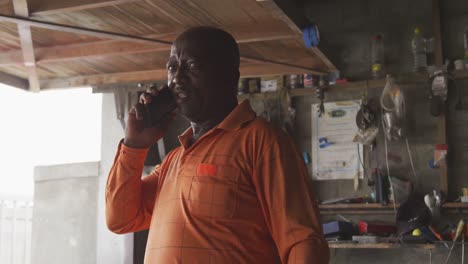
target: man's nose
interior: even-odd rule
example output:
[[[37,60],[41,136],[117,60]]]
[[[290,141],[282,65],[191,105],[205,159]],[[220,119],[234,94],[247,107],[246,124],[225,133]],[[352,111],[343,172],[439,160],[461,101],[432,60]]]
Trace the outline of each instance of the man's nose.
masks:
[[[175,73],[173,77],[173,78],[172,82],[177,85],[183,85],[187,83],[188,77],[185,69],[183,68],[185,67],[179,67]]]

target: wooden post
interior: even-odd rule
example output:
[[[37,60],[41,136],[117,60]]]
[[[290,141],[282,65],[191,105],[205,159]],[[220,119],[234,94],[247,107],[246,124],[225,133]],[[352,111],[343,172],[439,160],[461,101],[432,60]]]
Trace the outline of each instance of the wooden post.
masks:
[[[432,16],[433,23],[434,45],[435,65],[440,68],[443,64],[443,57],[442,42],[441,29],[440,6],[440,0],[433,0],[432,2],[433,18]],[[439,144],[447,144],[446,131],[446,108],[440,116],[439,121]],[[448,181],[447,166],[440,166],[440,189],[443,193],[448,194]]]

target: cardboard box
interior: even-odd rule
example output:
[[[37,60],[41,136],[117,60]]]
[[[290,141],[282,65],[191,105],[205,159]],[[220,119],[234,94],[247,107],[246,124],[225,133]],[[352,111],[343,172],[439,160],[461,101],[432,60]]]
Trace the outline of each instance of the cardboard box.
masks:
[[[275,75],[277,76],[272,76],[262,77],[261,80],[261,92],[272,92],[280,90],[283,86],[284,84],[283,80],[283,76],[279,75]]]

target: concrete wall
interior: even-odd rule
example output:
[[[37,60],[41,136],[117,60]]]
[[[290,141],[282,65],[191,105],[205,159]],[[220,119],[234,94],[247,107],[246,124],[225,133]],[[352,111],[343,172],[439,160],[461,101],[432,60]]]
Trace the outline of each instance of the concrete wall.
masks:
[[[96,245],[97,229],[96,225],[97,203],[97,187],[99,168],[99,162],[83,163],[36,167],[34,173],[35,186],[32,231],[31,263],[38,264],[89,264],[96,263]]]
[[[362,80],[370,77],[370,39],[373,34],[378,33],[382,34],[385,42],[385,52],[388,72],[396,75],[410,72],[412,60],[410,45],[414,26],[420,26],[426,36],[432,36],[432,1],[426,0],[409,1],[403,0],[390,1],[380,0],[360,0],[354,1],[332,0],[330,1],[307,1],[302,8],[310,20],[318,23],[322,35],[321,49],[341,71],[342,75],[348,78]],[[426,84],[414,85],[404,84],[403,88],[407,99],[409,132],[408,136],[417,173],[417,178],[412,175],[405,146],[402,142],[392,142],[389,146],[390,151],[401,156],[404,161],[400,164],[390,162],[391,174],[412,181],[419,192],[426,193],[439,186],[439,170],[429,169],[427,161],[433,156],[433,145],[438,143],[438,119],[429,115],[428,99],[428,88]],[[449,198],[454,198],[459,195],[460,187],[468,185],[468,179],[464,175],[468,169],[468,138],[466,134],[468,114],[468,94],[463,96],[464,110],[454,111],[455,93],[450,94],[449,110],[447,120],[450,147]],[[341,249],[332,251],[332,263],[428,263],[430,251],[421,249],[397,249],[387,250],[365,249]],[[458,59],[463,57],[463,45],[462,32],[468,25],[468,1],[459,0],[441,1],[443,43],[445,58]],[[311,144],[310,105],[317,102],[315,98],[303,97],[292,100],[297,111],[296,134],[296,141],[300,150],[310,152]],[[361,188],[354,193],[352,181],[339,180],[314,182],[314,188],[319,199],[328,199],[336,197],[367,194],[370,190],[365,181],[361,181]],[[326,101],[335,101],[361,98],[361,92],[342,91],[326,94]],[[355,216],[345,215],[353,220],[358,220],[363,218],[394,221],[395,215],[388,215]],[[432,250],[432,259],[434,263],[444,263],[447,249]],[[384,161],[383,138],[379,137],[377,151],[381,166],[385,170]],[[453,263],[460,263],[459,246],[452,257]],[[382,89],[372,89],[367,91],[371,97],[380,95]],[[468,80],[456,82],[463,88],[468,87]],[[337,216],[329,215],[324,220],[337,219]],[[369,173],[369,161],[366,166]]]
[[[108,230],[105,221],[105,187],[108,174],[113,163],[119,141],[124,137],[124,131],[120,122],[117,118],[115,106],[114,95],[109,93],[103,94],[102,111],[102,135],[101,158],[98,181],[97,210],[97,248],[96,263],[101,264],[105,264],[109,263],[116,264],[133,264],[133,234],[118,235],[113,233]]]

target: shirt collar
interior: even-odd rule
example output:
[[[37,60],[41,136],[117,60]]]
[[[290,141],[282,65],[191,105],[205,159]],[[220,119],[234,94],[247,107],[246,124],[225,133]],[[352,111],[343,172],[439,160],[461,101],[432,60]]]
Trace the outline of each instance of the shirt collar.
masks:
[[[245,100],[237,105],[225,119],[212,130],[216,129],[220,129],[228,131],[233,131],[238,129],[242,127],[246,123],[256,118],[256,114],[253,110],[250,105],[249,100]],[[190,127],[179,136],[179,140],[182,145],[186,148],[188,146],[193,134],[192,128]]]
[[[250,105],[249,100],[244,100],[244,101],[237,105],[235,109],[216,127],[223,130],[232,131],[236,130],[240,128],[246,123],[251,121],[256,117],[256,113],[253,110]]]

